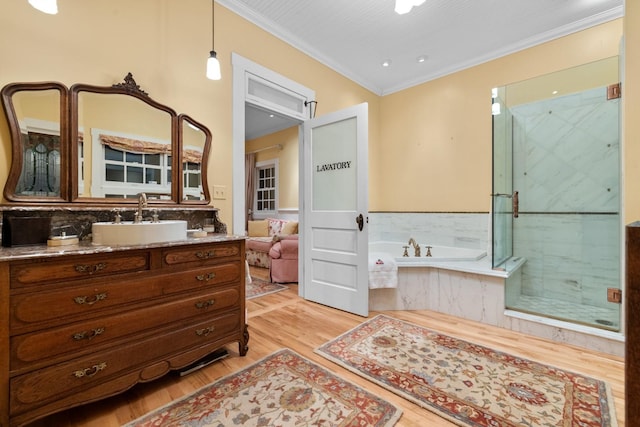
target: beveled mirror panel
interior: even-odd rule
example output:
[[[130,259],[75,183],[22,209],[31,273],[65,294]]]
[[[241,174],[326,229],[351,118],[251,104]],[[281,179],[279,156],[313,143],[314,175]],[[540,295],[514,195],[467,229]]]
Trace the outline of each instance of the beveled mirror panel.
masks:
[[[67,116],[68,106],[68,89],[63,85],[54,81],[34,84],[16,83],[5,86],[2,91],[2,103],[7,117],[12,139],[12,161],[4,193],[6,199],[15,202],[27,201],[32,202],[59,202],[68,200],[68,147],[66,140],[68,121]]]
[[[38,203],[67,202],[121,204],[137,203],[137,194],[145,192],[150,203],[161,205],[173,205],[177,203],[208,204],[210,199],[207,183],[207,165],[212,133],[205,126],[186,115],[178,115],[173,109],[154,100],[136,84],[130,72],[123,82],[109,86],[96,86],[78,83],[68,88],[59,83],[15,83],[5,86],[2,91],[2,101],[11,131],[12,145],[12,162],[4,193],[6,199],[12,202]]]

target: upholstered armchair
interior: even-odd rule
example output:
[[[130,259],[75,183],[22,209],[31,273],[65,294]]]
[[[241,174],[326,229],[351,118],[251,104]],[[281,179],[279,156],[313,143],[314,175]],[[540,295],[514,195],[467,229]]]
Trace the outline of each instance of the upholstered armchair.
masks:
[[[298,244],[299,240],[297,234],[282,236],[273,245],[270,249],[269,254],[271,261],[271,281],[275,283],[287,283],[298,282]]]
[[[265,220],[249,221],[246,244],[246,258],[249,265],[264,268],[269,268],[271,281],[280,283],[297,282],[298,278],[297,262],[298,256],[298,223],[294,221],[270,218]],[[275,263],[275,275],[274,272],[274,259]]]

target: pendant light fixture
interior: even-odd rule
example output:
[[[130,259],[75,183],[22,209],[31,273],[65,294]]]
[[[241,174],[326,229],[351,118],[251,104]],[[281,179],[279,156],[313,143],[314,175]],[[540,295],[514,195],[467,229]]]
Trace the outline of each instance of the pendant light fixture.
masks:
[[[29,4],[36,9],[44,13],[51,14],[58,14],[57,0],[28,0]]]
[[[217,58],[217,55],[214,49],[214,38],[215,30],[214,32],[215,16],[214,10],[215,4],[215,0],[212,0],[212,49],[210,52],[210,56],[207,61],[206,76],[208,79],[215,80],[221,80],[221,75],[220,64]]]

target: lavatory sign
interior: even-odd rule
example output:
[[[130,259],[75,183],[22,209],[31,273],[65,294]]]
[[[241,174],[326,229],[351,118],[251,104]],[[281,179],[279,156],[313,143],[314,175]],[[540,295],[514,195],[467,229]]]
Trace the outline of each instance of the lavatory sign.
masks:
[[[313,200],[313,210],[354,210],[357,197],[355,183],[357,165],[355,160],[336,161],[326,158],[332,156],[325,156],[325,158],[315,164],[315,168],[313,182],[314,193]]]
[[[355,143],[357,134],[355,117],[332,124],[314,128],[312,135],[311,153],[312,177],[311,181],[312,189],[312,209],[316,211],[332,210],[347,211],[355,211],[357,198],[357,187],[356,182],[358,166],[357,161],[357,147]]]
[[[344,162],[328,163],[329,164],[316,165],[316,172],[321,172],[337,170],[342,169],[349,169],[351,166],[352,161],[342,161]]]

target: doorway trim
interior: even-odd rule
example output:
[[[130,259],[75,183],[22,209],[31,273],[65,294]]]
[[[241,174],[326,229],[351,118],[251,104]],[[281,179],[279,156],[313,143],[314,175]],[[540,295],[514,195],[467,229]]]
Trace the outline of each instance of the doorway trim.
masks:
[[[233,223],[232,232],[236,235],[245,235],[244,227],[246,210],[245,192],[245,106],[248,100],[247,75],[251,74],[265,81],[272,83],[271,89],[281,90],[282,94],[289,96],[293,92],[308,101],[315,100],[315,91],[308,88],[250,60],[232,51],[233,82],[232,87],[232,202],[232,217]],[[277,104],[276,98],[271,103],[266,97],[267,105],[263,106],[265,110],[276,112],[284,116],[300,121],[301,117],[286,111],[274,109]],[[302,179],[305,173],[301,164],[299,174]],[[308,119],[309,107],[305,106],[305,114]],[[251,99],[251,103],[255,105],[255,99]]]

